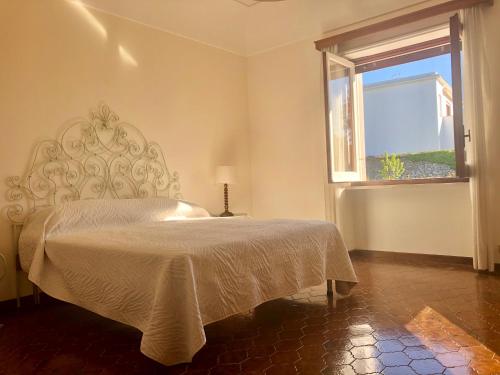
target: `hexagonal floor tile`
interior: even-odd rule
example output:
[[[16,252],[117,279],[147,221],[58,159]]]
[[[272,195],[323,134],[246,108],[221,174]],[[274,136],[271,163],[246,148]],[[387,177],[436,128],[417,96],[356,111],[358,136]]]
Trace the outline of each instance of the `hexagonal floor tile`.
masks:
[[[369,358],[367,359],[356,359],[352,364],[353,369],[354,369],[357,374],[368,374],[380,372],[384,367],[384,365],[376,358]]]
[[[397,340],[386,340],[382,341],[378,341],[375,345],[380,352],[395,352],[402,351],[406,348],[405,347],[402,343]]]
[[[321,375],[357,375],[351,366],[347,365],[343,366],[334,366],[328,367],[325,369],[321,371]]]
[[[375,358],[379,356],[380,354],[379,350],[373,345],[368,345],[370,346],[365,346],[353,347],[350,351],[354,358],[358,359]]]
[[[275,364],[270,367],[265,371],[265,375],[293,375],[297,374],[297,371],[294,365],[288,364]]]
[[[356,324],[354,325],[349,325],[348,329],[351,335],[360,335],[360,336],[364,335],[368,335],[375,331],[373,329],[369,324]]]
[[[415,336],[403,336],[405,337],[400,337],[398,340],[404,345],[407,347],[415,347],[422,346],[423,344],[422,340],[419,338]]]
[[[456,352],[451,352],[453,353],[437,354],[436,358],[443,366],[448,367],[458,367],[467,366],[469,362],[469,360],[467,360],[465,356],[460,353]]]
[[[438,374],[443,372],[445,368],[438,361],[434,359],[426,359],[424,360],[414,360],[410,363],[410,367],[414,369],[418,374],[423,375],[429,375]]]
[[[435,358],[435,354],[429,350],[424,347],[407,347],[404,351],[404,352],[409,358],[414,359],[430,359]]]
[[[352,363],[355,359],[349,351],[334,351],[336,352],[331,352],[329,353],[324,357],[328,365],[334,366],[341,365],[348,365]]]
[[[389,353],[383,353],[377,358],[386,366],[404,366],[408,365],[411,361],[411,360],[405,353],[401,352],[393,352]]]
[[[407,366],[400,366],[396,367],[387,367],[381,372],[385,375],[417,375],[417,374],[411,367]]]
[[[278,351],[269,357],[274,364],[283,363],[293,363],[299,360],[299,354],[295,351]]]
[[[449,368],[445,370],[444,375],[477,375],[477,372],[472,369],[473,368],[467,367],[455,367],[453,368]]]
[[[361,336],[354,336],[350,338],[350,340],[353,346],[362,346],[373,345],[376,341],[374,337],[370,335],[365,335]]]

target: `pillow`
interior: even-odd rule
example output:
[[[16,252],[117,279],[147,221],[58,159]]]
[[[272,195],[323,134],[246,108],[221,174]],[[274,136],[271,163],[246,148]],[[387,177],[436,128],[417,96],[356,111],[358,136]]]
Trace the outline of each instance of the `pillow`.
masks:
[[[58,234],[86,231],[112,226],[126,226],[141,223],[202,218],[210,217],[208,211],[201,207],[189,202],[160,197],[156,198],[100,200],[84,200],[68,202],[60,205],[38,209],[28,217],[23,226],[19,241],[19,254],[23,270],[29,269],[35,252],[44,247],[45,240]]]
[[[205,209],[189,202],[160,197],[155,198],[133,199],[98,200],[85,200],[69,202],[55,207],[54,214],[50,221],[50,233],[55,234],[63,232],[86,230],[94,228],[101,228],[107,226],[120,226],[138,223],[188,219],[204,217],[208,217],[211,215]]]

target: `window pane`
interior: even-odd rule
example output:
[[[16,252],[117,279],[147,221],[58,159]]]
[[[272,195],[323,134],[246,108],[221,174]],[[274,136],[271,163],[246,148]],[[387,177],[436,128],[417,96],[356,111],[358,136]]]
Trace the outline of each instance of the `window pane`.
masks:
[[[348,172],[355,171],[355,162],[354,141],[353,120],[352,87],[351,69],[336,62],[330,60],[329,65],[329,83],[328,81],[329,99],[330,135],[332,164],[334,172]]]
[[[455,177],[456,171],[454,143],[453,108],[450,53],[439,56],[377,70],[363,74],[365,143],[366,159],[367,180],[432,178],[439,177]]]

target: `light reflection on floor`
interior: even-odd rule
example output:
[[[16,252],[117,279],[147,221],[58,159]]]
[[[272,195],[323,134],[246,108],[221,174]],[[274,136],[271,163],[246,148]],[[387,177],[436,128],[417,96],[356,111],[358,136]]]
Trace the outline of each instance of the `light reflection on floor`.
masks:
[[[495,353],[455,324],[452,323],[430,307],[426,307],[410,322],[405,326],[421,344],[426,346],[432,351],[437,354],[435,358],[444,366],[453,368],[446,371],[449,374],[460,374],[469,373],[467,368],[470,368],[479,373],[484,374],[495,374],[500,373],[500,363]]]

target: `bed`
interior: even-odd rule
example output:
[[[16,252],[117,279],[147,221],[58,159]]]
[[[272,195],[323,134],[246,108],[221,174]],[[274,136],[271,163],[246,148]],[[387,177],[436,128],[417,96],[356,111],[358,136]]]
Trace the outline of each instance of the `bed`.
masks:
[[[83,130],[83,140],[71,144],[81,151],[78,155],[64,150],[64,136],[49,148],[49,166],[35,154],[35,159],[26,177],[14,179],[11,194],[18,202],[27,197],[33,203],[25,216],[19,202],[9,210],[11,219],[22,217],[22,229],[18,243],[20,265],[31,281],[44,292],[56,298],[82,307],[101,315],[137,328],[142,332],[141,349],[143,354],[165,365],[188,362],[205,343],[204,325],[248,310],[266,301],[290,295],[302,289],[332,280],[344,291],[357,280],[344,243],[334,224],[322,221],[284,220],[259,220],[248,218],[214,218],[203,208],[180,199],[178,175],[167,171],[161,151],[156,144],[132,142],[122,135],[125,124],[106,106],[102,106],[86,121],[78,121],[78,128]],[[49,194],[34,193],[34,188],[48,190]],[[65,191],[62,201],[55,201],[61,190]],[[111,134],[103,142],[100,132]],[[113,150],[118,138],[121,149]],[[166,197],[159,196],[158,191],[166,192]],[[93,148],[92,142],[103,149]]]

